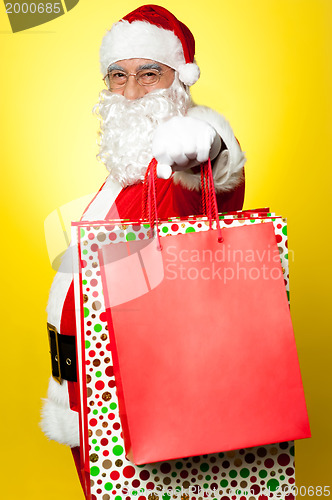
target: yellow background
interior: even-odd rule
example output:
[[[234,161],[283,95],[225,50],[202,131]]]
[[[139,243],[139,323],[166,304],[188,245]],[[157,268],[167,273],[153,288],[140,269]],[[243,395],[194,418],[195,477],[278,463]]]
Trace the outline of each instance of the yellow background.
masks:
[[[330,269],[331,229],[329,206],[331,195],[331,178],[332,0],[296,0],[166,1],[162,3],[189,26],[195,35],[197,60],[203,75],[192,91],[195,101],[218,109],[229,119],[248,158],[246,173],[246,207],[270,206],[276,212],[288,217],[290,247],[295,251],[291,267],[291,308],[313,438],[296,443],[296,472],[298,485],[331,485],[332,455],[331,354],[331,273]],[[41,399],[46,394],[50,365],[45,324],[48,290],[55,274],[49,263],[42,226],[47,215],[59,206],[97,189],[105,178],[104,167],[95,160],[98,122],[91,112],[103,83],[99,72],[98,51],[101,38],[112,23],[139,5],[137,1],[81,0],[75,8],[56,20],[24,32],[12,34],[3,4],[0,5],[1,84],[1,166],[2,170],[1,291],[1,401],[2,481],[0,497],[7,499],[83,499],[69,451],[66,447],[46,440],[38,428]]]

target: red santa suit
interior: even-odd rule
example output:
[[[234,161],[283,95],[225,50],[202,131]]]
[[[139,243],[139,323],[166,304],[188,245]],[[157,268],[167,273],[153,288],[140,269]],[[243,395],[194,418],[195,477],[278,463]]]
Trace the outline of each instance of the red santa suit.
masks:
[[[186,116],[206,122],[213,127],[222,140],[222,149],[213,161],[213,174],[219,211],[232,211],[242,209],[244,197],[244,181],[243,168],[245,161],[245,156],[238,143],[229,124],[223,116],[209,108],[201,106],[191,106],[187,111]],[[43,407],[41,426],[45,434],[50,438],[74,448],[79,445],[78,406],[76,383],[64,381],[61,386],[51,378],[48,391],[48,395]],[[157,179],[157,200],[159,217],[164,218],[202,214],[200,186],[200,173],[198,168],[175,172],[169,180]],[[132,218],[137,219],[141,217],[142,197],[142,182],[137,182],[122,189],[110,175],[82,216],[82,220],[101,220],[115,218]],[[75,335],[76,330],[73,285],[71,269],[71,246],[63,257],[62,263],[52,285],[47,310],[49,323],[55,327],[60,335]],[[178,71],[182,82],[189,86],[198,79],[199,71],[194,61],[194,48],[184,55],[179,50],[175,51],[168,44],[168,53],[175,57],[174,61],[168,60],[164,62]],[[101,58],[104,72],[109,62],[109,52],[118,46],[112,34],[104,43]],[[158,28],[158,32],[152,31],[154,43],[150,50],[164,50],[165,45],[164,32],[158,44],[159,31],[166,32],[167,44],[170,31]],[[162,61],[161,53],[145,54],[138,53],[130,57],[147,57],[153,60]],[[176,49],[180,37],[183,46],[183,35],[176,34],[171,41]],[[125,59],[116,50],[112,56],[115,61]],[[162,13],[166,10],[155,6],[144,6],[149,8],[153,7]],[[132,46],[132,42],[125,37],[128,42],[128,51]],[[121,27],[117,22],[116,29],[121,31]],[[139,32],[141,41],[145,35]],[[125,29],[131,29],[127,22]],[[141,28],[134,23],[137,30]]]

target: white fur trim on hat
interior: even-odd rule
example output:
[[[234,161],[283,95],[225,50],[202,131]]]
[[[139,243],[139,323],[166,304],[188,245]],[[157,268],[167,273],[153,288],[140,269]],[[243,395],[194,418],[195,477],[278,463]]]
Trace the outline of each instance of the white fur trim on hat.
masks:
[[[166,65],[178,71],[180,80],[186,85],[190,86],[198,80],[200,72],[196,63],[186,63],[183,52],[181,41],[172,31],[164,29],[144,21],[134,21],[130,23],[127,21],[123,20],[114,24],[111,29],[103,38],[100,50],[100,59],[101,71],[105,76],[109,65],[121,60],[137,58],[150,59]]]

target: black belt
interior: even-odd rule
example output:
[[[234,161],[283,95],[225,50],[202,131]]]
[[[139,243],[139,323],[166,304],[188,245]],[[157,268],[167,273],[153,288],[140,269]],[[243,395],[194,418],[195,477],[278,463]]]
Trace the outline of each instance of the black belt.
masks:
[[[55,380],[61,384],[63,379],[70,381],[77,381],[76,364],[76,353],[75,336],[59,334],[54,326],[48,323],[47,322],[47,327],[49,339],[52,370],[52,375]]]

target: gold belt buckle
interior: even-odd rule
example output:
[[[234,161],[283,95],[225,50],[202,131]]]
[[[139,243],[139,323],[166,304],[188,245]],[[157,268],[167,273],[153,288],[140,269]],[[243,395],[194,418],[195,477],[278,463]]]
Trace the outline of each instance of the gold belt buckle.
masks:
[[[58,376],[54,375],[52,369],[52,377],[60,384],[62,384],[61,370],[60,363],[60,357],[58,339],[58,334],[57,330],[54,326],[49,323],[47,323],[48,336],[49,340],[50,350],[51,357],[52,356],[51,335],[52,331],[54,334],[55,340],[56,354],[54,358],[54,359],[57,364],[58,372]]]

